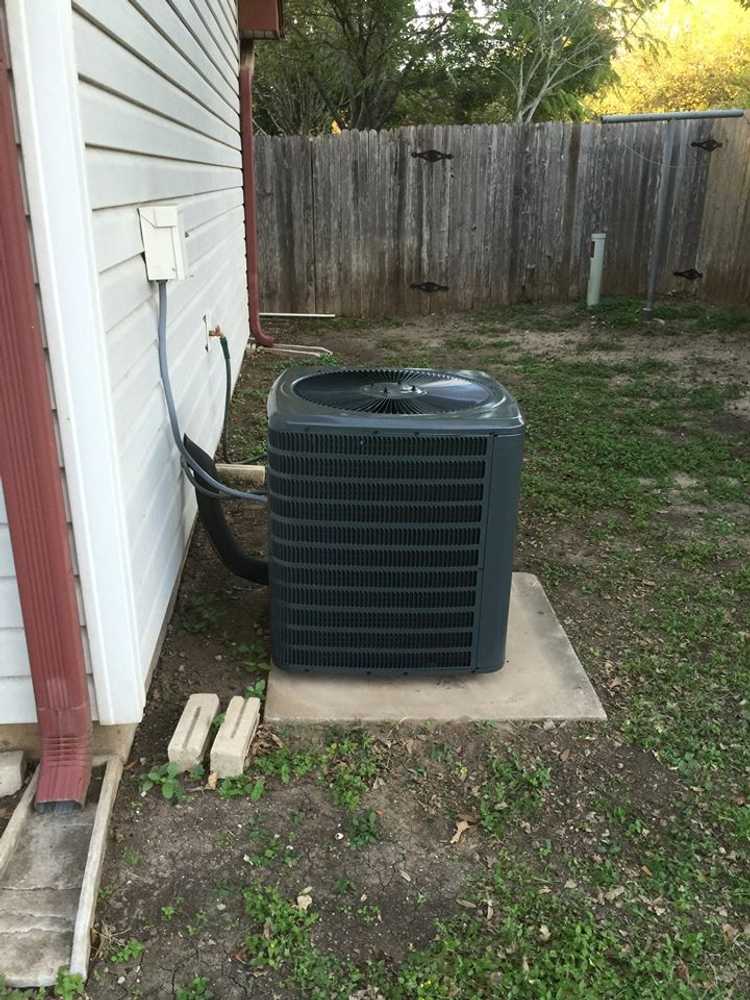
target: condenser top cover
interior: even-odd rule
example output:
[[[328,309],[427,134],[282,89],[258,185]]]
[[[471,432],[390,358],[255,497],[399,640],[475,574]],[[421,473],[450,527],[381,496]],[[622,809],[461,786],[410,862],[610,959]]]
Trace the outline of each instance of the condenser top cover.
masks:
[[[384,368],[292,368],[284,372],[275,382],[268,399],[269,426],[299,424],[301,429],[308,425],[371,429],[375,426],[394,431],[423,427],[425,431],[480,431],[484,433],[517,433],[524,427],[517,403],[507,391],[486,373],[466,370],[451,371],[411,368]]]

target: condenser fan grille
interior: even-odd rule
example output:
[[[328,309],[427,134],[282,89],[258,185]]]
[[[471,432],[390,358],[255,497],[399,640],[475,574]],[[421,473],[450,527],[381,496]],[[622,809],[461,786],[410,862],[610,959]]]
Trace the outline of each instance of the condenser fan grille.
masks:
[[[492,398],[488,389],[483,385],[457,374],[420,369],[344,369],[316,374],[301,378],[294,384],[294,391],[302,398],[321,406],[349,413],[392,414],[446,414],[474,408],[489,402]]]

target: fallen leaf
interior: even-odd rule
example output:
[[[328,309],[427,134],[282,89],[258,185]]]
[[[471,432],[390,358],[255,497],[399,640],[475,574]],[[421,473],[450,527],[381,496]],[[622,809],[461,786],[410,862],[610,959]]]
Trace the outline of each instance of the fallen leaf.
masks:
[[[574,879],[569,879],[565,882],[564,887],[566,889],[573,889],[577,888],[577,883]]]
[[[491,921],[494,915],[494,909],[493,904],[491,900],[487,900],[487,913],[486,918],[488,922]]]
[[[605,895],[605,899],[610,902],[613,901],[625,893],[625,887],[619,886],[608,891]]]
[[[399,873],[402,879],[406,880],[405,881],[410,883],[412,881],[411,877],[406,871],[402,870]]]
[[[450,840],[450,844],[458,844],[460,841],[463,834],[470,828],[471,824],[464,819],[457,821],[455,832]]]
[[[217,786],[218,782],[219,776],[217,772],[211,772],[207,778],[206,787],[211,790],[215,790]]]
[[[545,942],[549,940],[551,936],[551,933],[547,925],[543,924],[539,926],[539,936],[542,941]]]
[[[306,912],[312,904],[312,896],[303,893],[297,896],[296,904],[298,909],[302,911],[302,912]]]
[[[728,923],[722,924],[722,931],[728,943],[733,943],[739,933],[739,929]]]
[[[689,982],[689,970],[684,962],[680,961],[676,967],[676,974],[681,980],[685,982]]]
[[[566,762],[570,759],[571,752],[569,748],[566,748],[560,755],[560,759],[562,762]]]
[[[477,908],[476,904],[470,901],[462,899],[456,899],[456,903],[460,906],[467,909],[475,909]]]

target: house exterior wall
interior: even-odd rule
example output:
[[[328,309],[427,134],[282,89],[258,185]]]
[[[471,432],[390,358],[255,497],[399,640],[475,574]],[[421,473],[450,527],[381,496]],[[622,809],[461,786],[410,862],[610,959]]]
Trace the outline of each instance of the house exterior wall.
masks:
[[[137,207],[151,203],[179,204],[187,237],[190,278],[168,285],[168,345],[173,388],[182,429],[209,452],[217,445],[223,419],[224,369],[218,342],[206,338],[206,318],[228,337],[236,379],[249,334],[246,283],[238,85],[239,49],[233,0],[78,0],[50,0],[44,14],[18,0],[0,0],[12,13],[12,40],[25,61],[24,100],[19,102],[20,134],[36,140],[29,199],[32,227],[43,243],[39,266],[42,307],[49,315],[52,378],[64,412],[61,448],[72,480],[72,522],[80,557],[82,622],[87,609],[91,637],[87,648],[101,720],[109,724],[139,721],[147,682],[179,575],[195,515],[194,494],[184,479],[170,434],[158,370],[156,289],[146,279]],[[0,723],[34,720],[27,664],[13,618],[13,595],[5,599],[7,560],[0,520]],[[26,694],[3,695],[3,647],[15,642],[18,676],[26,676]],[[61,117],[70,109],[69,122],[54,136],[39,135],[55,115],[54,101]],[[81,218],[56,198],[73,200],[77,192],[85,209]],[[110,513],[100,496],[108,496],[112,508],[112,546],[101,517]],[[116,563],[119,576],[110,599],[107,578]],[[68,70],[72,73],[72,98],[61,94]],[[106,426],[101,432],[88,416],[98,409]],[[82,400],[87,378],[98,400]],[[98,489],[98,459],[105,485]],[[71,135],[76,149],[63,150]]]
[[[155,289],[146,279],[137,209],[140,204],[169,202],[180,206],[185,227],[191,277],[168,286],[168,340],[171,375],[182,429],[209,451],[217,444],[223,417],[224,368],[216,340],[207,352],[205,315],[228,336],[236,378],[248,336],[238,85],[239,48],[234,5],[228,0],[209,0],[195,5],[186,0],[76,0],[73,17],[81,118],[103,323],[125,507],[143,677],[149,671],[195,517],[194,495],[182,476],[170,435],[158,370]]]
[[[11,533],[7,516],[2,485],[0,480],[0,724],[34,722],[36,717],[29,662],[14,564]],[[77,570],[75,583],[81,622],[82,640],[87,661],[89,678],[89,690],[93,714],[97,716],[95,693],[91,679],[91,668],[79,576]],[[0,0],[0,40],[6,64],[10,64],[5,0]],[[57,436],[59,441],[58,417],[55,405],[47,346],[45,340],[44,347],[50,390],[50,404]],[[24,176],[24,156],[17,129],[17,150],[22,180]],[[29,244],[34,258],[34,238],[26,205]],[[64,464],[60,454],[60,473],[64,496],[67,496]],[[71,528],[70,540],[73,563],[76,567],[75,545]],[[44,337],[43,312],[40,307],[40,328]],[[11,64],[11,93],[14,93]],[[37,281],[37,298],[39,293]]]

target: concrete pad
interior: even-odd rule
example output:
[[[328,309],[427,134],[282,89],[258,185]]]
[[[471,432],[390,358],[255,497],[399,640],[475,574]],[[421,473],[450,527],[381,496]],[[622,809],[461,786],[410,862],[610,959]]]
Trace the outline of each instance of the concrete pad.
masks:
[[[245,699],[236,695],[231,699],[223,721],[214,740],[210,756],[210,770],[221,778],[238,776],[243,773],[251,742],[258,726],[260,714],[260,700],[256,698]]]
[[[187,771],[201,762],[205,754],[212,722],[219,710],[219,699],[217,694],[202,693],[190,695],[168,747],[168,760],[177,764],[181,771]]]
[[[24,754],[22,750],[13,750],[0,753],[0,798],[16,794],[22,788],[25,766]]]
[[[606,714],[537,577],[516,572],[513,576],[505,666],[495,673],[429,677],[387,678],[285,673],[276,667],[270,673],[264,718],[266,722],[328,722],[432,720],[436,721],[573,719],[606,719]]]

